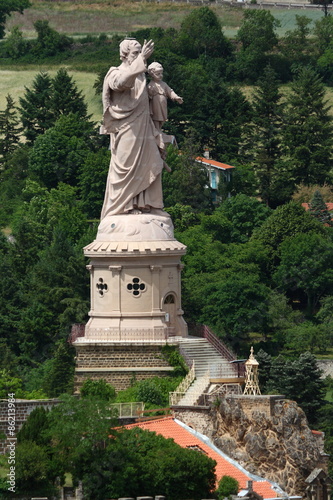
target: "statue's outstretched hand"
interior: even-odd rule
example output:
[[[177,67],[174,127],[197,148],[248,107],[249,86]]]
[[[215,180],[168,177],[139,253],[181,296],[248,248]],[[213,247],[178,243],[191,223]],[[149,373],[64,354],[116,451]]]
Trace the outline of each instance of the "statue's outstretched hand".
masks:
[[[148,43],[145,39],[141,52],[141,54],[144,60],[146,60],[150,57],[154,50],[154,42],[151,40],[148,41]]]

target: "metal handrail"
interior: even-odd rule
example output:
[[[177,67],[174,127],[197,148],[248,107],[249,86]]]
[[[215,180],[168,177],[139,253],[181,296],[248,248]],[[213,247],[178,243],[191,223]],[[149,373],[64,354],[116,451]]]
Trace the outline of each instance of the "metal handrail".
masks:
[[[185,377],[182,381],[178,386],[175,391],[169,392],[169,399],[170,405],[176,405],[178,402],[183,396],[191,385],[195,379],[195,363],[193,360],[191,368]]]
[[[118,416],[119,418],[126,417],[136,417],[144,411],[145,405],[143,402],[127,402],[125,403],[113,403],[110,405],[110,409],[116,409],[118,412]]]

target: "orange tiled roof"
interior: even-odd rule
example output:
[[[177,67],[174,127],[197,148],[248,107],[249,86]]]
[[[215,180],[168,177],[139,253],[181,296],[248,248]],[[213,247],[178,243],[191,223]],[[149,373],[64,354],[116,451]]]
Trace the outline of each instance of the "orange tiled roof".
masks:
[[[324,436],[324,433],[322,431],[312,430],[311,429],[311,433],[314,435],[319,435],[317,436],[321,435]]]
[[[330,212],[333,212],[333,203],[326,203],[327,210]],[[309,203],[302,203],[302,205],[305,209],[306,211],[309,210]]]
[[[164,417],[159,419],[127,425],[126,428],[140,427],[142,429],[151,431],[161,435],[166,438],[172,438],[176,443],[184,448],[195,447],[200,449],[211,458],[217,462],[216,469],[217,482],[225,475],[229,475],[237,480],[241,489],[247,489],[247,481],[253,480],[253,490],[265,499],[277,498],[278,494],[273,488],[273,484],[266,480],[257,478],[257,481],[239,465],[228,457],[223,452],[219,452],[207,439],[203,440],[197,436],[203,436],[197,433],[192,433],[190,428],[181,422],[176,420],[172,417]]]
[[[198,157],[197,156],[196,161],[203,163],[207,165],[213,166],[224,170],[229,169],[234,169],[235,167],[224,163],[218,162],[214,160],[208,159],[204,157]]]

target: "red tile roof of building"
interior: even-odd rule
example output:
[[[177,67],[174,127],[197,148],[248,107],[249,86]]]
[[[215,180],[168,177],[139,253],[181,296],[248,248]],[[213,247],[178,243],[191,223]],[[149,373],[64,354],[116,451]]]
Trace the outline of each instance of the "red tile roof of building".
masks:
[[[327,210],[330,212],[333,212],[333,203],[326,203]],[[306,211],[309,210],[309,203],[302,203],[302,205],[305,209]]]
[[[139,427],[143,429],[151,431],[161,435],[166,438],[171,438],[179,445],[184,448],[195,447],[196,449],[200,448],[204,453],[217,462],[216,469],[217,482],[225,475],[229,475],[238,481],[241,490],[247,488],[247,481],[253,481],[253,490],[265,499],[269,499],[276,498],[279,494],[273,489],[273,485],[267,480],[256,480],[239,465],[233,460],[229,458],[222,452],[215,451],[214,446],[208,444],[194,434],[189,427],[171,417],[163,417],[163,418],[132,424],[125,426],[127,428]]]
[[[206,165],[215,166],[213,167],[219,168],[224,170],[229,169],[234,169],[235,167],[224,163],[218,162],[214,160],[208,159],[204,157],[197,157],[196,160],[197,161]]]

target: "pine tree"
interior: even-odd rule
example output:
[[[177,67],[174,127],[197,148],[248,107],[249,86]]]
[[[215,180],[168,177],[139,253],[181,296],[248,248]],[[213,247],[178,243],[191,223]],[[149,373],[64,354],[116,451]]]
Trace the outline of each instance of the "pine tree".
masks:
[[[280,145],[282,121],[282,112],[281,95],[279,91],[279,87],[275,72],[270,66],[266,66],[262,76],[258,81],[258,85],[253,98],[253,114],[251,131],[252,149],[254,169],[258,182],[259,193],[262,200],[269,205],[272,197],[274,199],[274,184],[280,173],[278,162],[281,157],[281,150]]]
[[[310,214],[324,224],[328,224],[328,225],[332,226],[332,217],[328,211],[327,206],[323,199],[322,195],[319,190],[316,190],[313,195],[313,196],[309,205],[309,210]]]
[[[20,122],[17,116],[17,109],[14,100],[9,93],[6,97],[7,104],[4,111],[0,111],[0,164],[6,160],[7,156],[11,154],[16,148],[20,141],[20,133],[22,132],[22,128],[19,126]]]
[[[291,83],[291,92],[288,96],[286,109],[284,114],[285,124],[283,135],[283,147],[293,175],[293,180],[296,185],[302,183],[309,185],[318,183],[322,185],[329,180],[332,167],[333,126],[330,114],[330,107],[326,98],[326,91],[321,79],[314,70],[308,67],[304,67],[299,70],[295,80]]]
[[[62,115],[72,113],[77,114],[78,118],[85,119],[89,118],[87,115],[87,105],[84,100],[82,92],[78,90],[76,85],[72,78],[64,68],[61,68],[57,73],[52,82],[52,92],[51,105],[54,115],[57,119]]]
[[[74,368],[75,364],[74,359],[75,351],[68,343],[63,341],[58,344],[53,360],[51,369],[44,383],[44,387],[49,397],[56,397],[64,393],[72,392],[73,386]]]
[[[20,105],[20,111],[22,124],[24,128],[24,134],[29,143],[33,143],[37,137],[43,133],[54,124],[55,120],[53,110],[51,106],[52,82],[48,73],[40,72],[36,77],[33,82],[31,89],[25,87],[25,95],[19,99]]]

